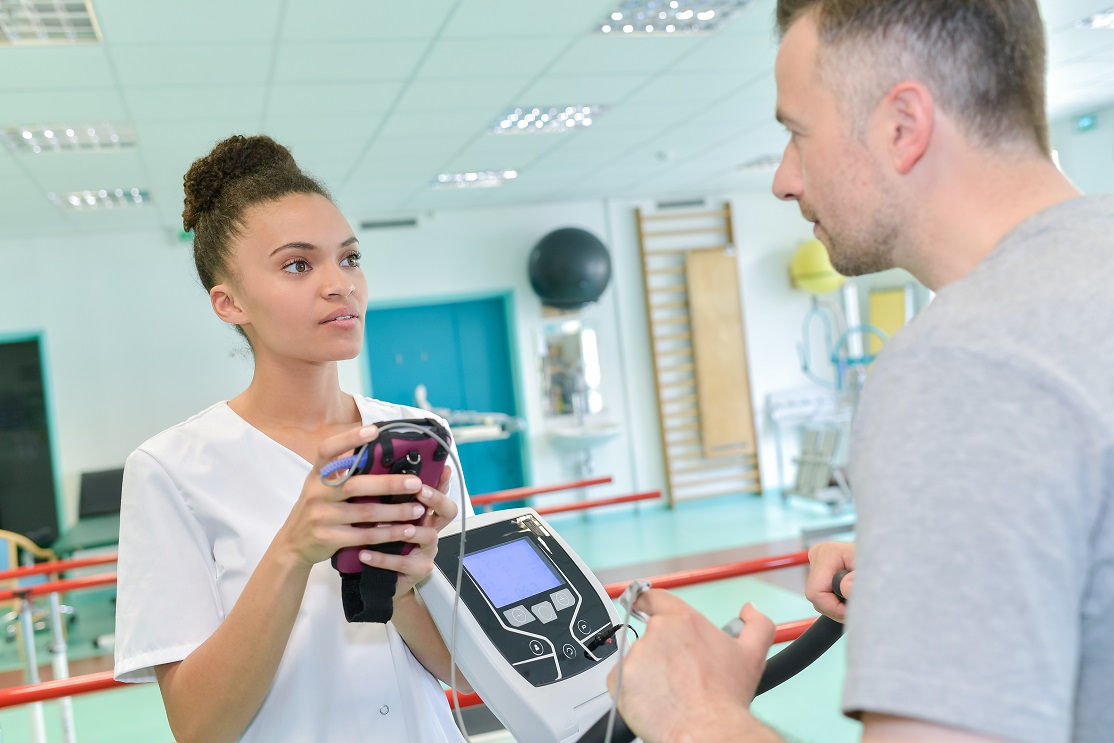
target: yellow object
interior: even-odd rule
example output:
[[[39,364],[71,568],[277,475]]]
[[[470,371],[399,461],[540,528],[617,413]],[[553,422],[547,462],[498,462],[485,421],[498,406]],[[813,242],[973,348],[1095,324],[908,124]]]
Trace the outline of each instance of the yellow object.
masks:
[[[826,248],[819,240],[813,239],[802,244],[794,254],[789,267],[790,280],[793,287],[815,295],[828,293],[837,290],[847,279],[833,268]]]
[[[871,325],[885,332],[887,337],[892,338],[908,321],[906,314],[906,290],[902,287],[890,289],[876,289],[871,291],[869,297],[869,321]],[[883,342],[880,338],[873,334],[868,334],[868,352],[872,355],[876,355],[881,350]]]

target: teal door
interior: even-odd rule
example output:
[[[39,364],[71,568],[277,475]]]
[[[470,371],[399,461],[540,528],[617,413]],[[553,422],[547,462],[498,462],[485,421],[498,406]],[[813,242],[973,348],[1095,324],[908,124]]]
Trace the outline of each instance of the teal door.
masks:
[[[508,334],[507,303],[503,297],[484,299],[440,304],[368,310],[366,317],[366,339],[373,396],[385,401],[413,405],[415,387],[424,384],[432,407],[518,415]],[[462,443],[458,448],[470,491],[473,495],[524,486],[521,433],[514,433],[510,438],[498,441]]]

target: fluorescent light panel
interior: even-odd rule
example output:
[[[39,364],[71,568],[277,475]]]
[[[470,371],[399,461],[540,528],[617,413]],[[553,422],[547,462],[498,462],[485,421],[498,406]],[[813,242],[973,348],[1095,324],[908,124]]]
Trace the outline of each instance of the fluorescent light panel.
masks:
[[[433,183],[433,187],[439,189],[483,188],[503,186],[507,181],[517,178],[518,174],[517,170],[490,170],[486,171],[474,171],[455,173],[445,173],[439,174]]]
[[[100,211],[112,209],[132,208],[144,206],[151,201],[147,190],[136,188],[122,189],[117,188],[68,192],[64,193],[51,193],[47,196],[56,206],[66,211]]]
[[[498,134],[522,134],[564,132],[590,126],[593,122],[607,108],[598,105],[587,106],[533,107],[520,107],[508,110],[492,127],[492,131]]]
[[[1078,24],[1082,27],[1109,30],[1114,30],[1114,7],[1113,8],[1097,13],[1083,20]]]
[[[136,147],[137,139],[132,125],[125,122],[112,123],[43,125],[39,124],[11,126],[0,129],[0,136],[13,151],[39,154],[52,152],[111,151]]]
[[[717,29],[732,16],[751,4],[753,0],[624,0],[604,19],[596,25],[596,32],[611,35],[660,35],[711,32]]]
[[[88,0],[0,0],[0,45],[32,45],[96,43],[102,39],[94,13]]]
[[[766,154],[752,159],[740,165],[738,169],[742,171],[775,171],[780,165],[782,159],[780,155]]]

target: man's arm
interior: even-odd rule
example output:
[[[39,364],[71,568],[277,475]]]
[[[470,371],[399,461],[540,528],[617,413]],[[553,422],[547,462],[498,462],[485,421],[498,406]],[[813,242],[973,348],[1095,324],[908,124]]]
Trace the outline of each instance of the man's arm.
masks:
[[[1011,743],[1005,739],[977,734],[948,727],[910,719],[870,713],[866,713],[862,715],[863,726],[862,743]]]

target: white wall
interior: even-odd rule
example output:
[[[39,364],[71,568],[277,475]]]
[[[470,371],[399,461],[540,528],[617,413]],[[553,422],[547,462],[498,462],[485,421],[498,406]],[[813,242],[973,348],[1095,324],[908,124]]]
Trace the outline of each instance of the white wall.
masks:
[[[1062,169],[1084,193],[1114,193],[1114,107],[1106,107],[1096,112],[1098,126],[1088,131],[1078,131],[1076,116],[1053,123],[1051,132],[1053,148],[1057,150]]]
[[[82,471],[119,466],[133,448],[151,435],[209,405],[237,394],[251,379],[251,362],[244,342],[214,317],[194,274],[188,244],[169,240],[162,231],[0,242],[9,278],[0,297],[0,334],[44,331],[59,457],[68,519],[75,517],[77,478]],[[518,365],[535,484],[572,479],[569,458],[551,447],[546,429],[536,351],[542,309],[527,280],[527,257],[538,240],[552,229],[571,225],[594,232],[611,248],[614,280],[599,303],[583,312],[598,329],[606,417],[625,425],[625,434],[596,452],[596,473],[613,475],[614,485],[593,491],[597,495],[660,488],[664,480],[634,213],[635,206],[653,207],[652,202],[614,201],[567,203],[441,212],[423,216],[416,228],[360,232],[371,299],[376,302],[453,299],[478,294],[513,291]],[[808,384],[799,370],[795,347],[810,299],[789,287],[786,266],[795,246],[812,235],[794,205],[778,203],[766,190],[708,197],[708,203],[733,203],[753,397],[760,430],[764,479],[768,484],[777,469],[762,403],[769,392]],[[342,365],[342,382],[348,390],[367,392],[361,360]]]

